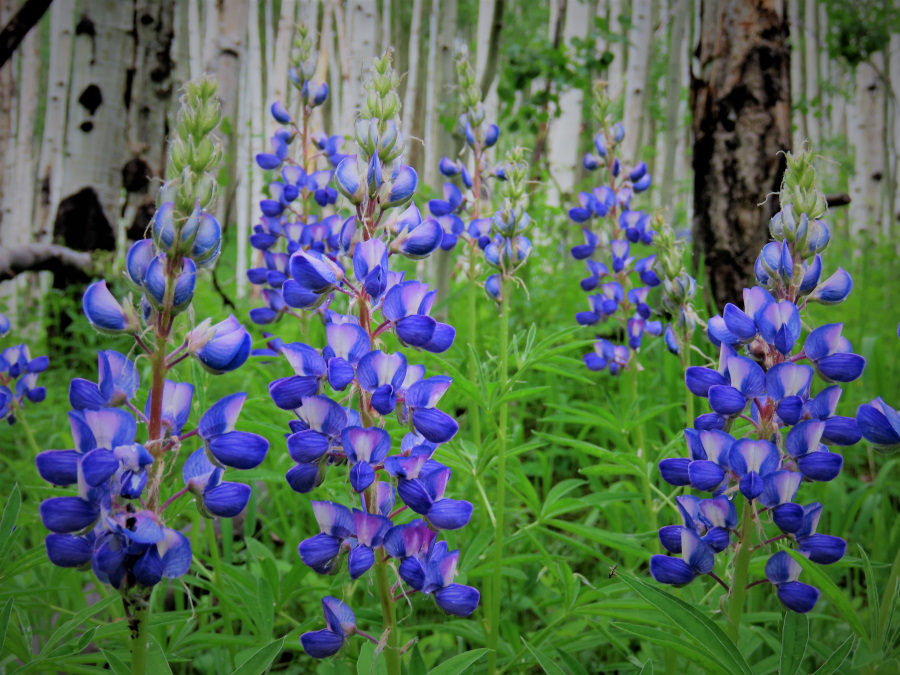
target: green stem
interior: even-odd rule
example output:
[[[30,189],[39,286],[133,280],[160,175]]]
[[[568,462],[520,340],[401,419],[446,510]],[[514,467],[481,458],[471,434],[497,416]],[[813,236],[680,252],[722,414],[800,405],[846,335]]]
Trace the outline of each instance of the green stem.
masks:
[[[690,428],[694,422],[694,397],[691,391],[685,385],[685,428]],[[681,347],[679,356],[682,364],[683,373],[685,373],[690,366],[690,352],[688,348],[690,342],[685,342]]]
[[[885,639],[888,627],[888,619],[892,616],[891,607],[893,603],[896,590],[897,580],[900,575],[900,549],[899,547],[892,565],[890,575],[881,600],[881,613],[878,630],[878,635],[874,636],[879,640],[879,644],[884,644]]]
[[[730,619],[729,634],[733,641],[737,644],[739,630],[745,603],[747,580],[751,555],[751,537],[753,530],[753,505],[745,502],[742,511],[741,540],[738,545],[734,560],[734,570],[731,589],[731,595],[728,605],[728,615]]]
[[[35,456],[41,452],[41,450],[37,443],[32,430],[26,419],[25,415],[23,414],[24,410],[20,410],[17,416],[17,420],[23,430],[29,447]]]
[[[401,657],[399,649],[399,640],[396,613],[396,607],[391,592],[391,585],[388,573],[388,564],[383,558],[374,565],[379,597],[382,609],[383,621],[388,632],[387,645],[384,652],[388,675],[401,675]]]
[[[633,442],[635,446],[634,451],[643,459],[645,464],[642,476],[642,491],[647,509],[649,531],[654,532],[658,530],[657,515],[653,502],[652,487],[652,481],[656,466],[649,454],[649,449],[645,447],[643,424],[636,424],[633,430]],[[637,354],[632,352],[631,364],[628,369],[631,375],[631,389],[632,409],[637,415],[639,396]],[[658,549],[658,542],[655,537],[651,546],[655,553]]]
[[[498,430],[496,517],[491,598],[488,639],[489,655],[489,672],[494,674],[497,670],[500,618],[500,604],[502,585],[503,541],[504,530],[506,473],[506,454],[508,415],[508,401],[500,402]],[[509,282],[504,279],[501,286],[500,342],[499,346],[500,368],[498,390],[504,397],[508,381],[509,323],[509,294],[511,290]]]
[[[468,289],[468,342],[472,351],[469,356],[468,371],[469,380],[474,386],[478,386],[476,382],[477,376],[476,358],[477,350],[477,293],[478,289],[474,279],[470,279]],[[476,448],[480,448],[482,435],[481,426],[480,409],[477,403],[473,401],[468,409],[472,433],[472,440]]]
[[[131,632],[131,650],[132,658],[131,669],[132,675],[144,675],[147,671],[147,661],[149,641],[148,627],[149,617],[149,601],[141,603],[139,608],[134,611],[130,622]]]

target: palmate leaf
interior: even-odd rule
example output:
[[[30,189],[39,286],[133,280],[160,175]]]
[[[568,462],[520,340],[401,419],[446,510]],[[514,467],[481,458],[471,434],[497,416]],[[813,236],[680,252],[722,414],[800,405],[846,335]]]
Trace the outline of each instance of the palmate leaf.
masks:
[[[703,648],[711,658],[721,659],[726,668],[726,672],[753,675],[752,671],[735,645],[718,625],[694,607],[664,591],[654,587],[626,574],[618,574],[618,578],[646,601],[658,609],[670,619],[677,628]]]

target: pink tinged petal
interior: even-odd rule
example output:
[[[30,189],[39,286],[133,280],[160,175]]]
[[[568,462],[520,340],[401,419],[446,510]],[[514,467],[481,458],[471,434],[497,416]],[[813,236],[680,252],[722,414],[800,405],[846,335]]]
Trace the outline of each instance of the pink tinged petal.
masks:
[[[233,431],[247,397],[246,393],[236,393],[222,398],[216,403],[202,416],[198,427],[199,435],[203,438],[208,440],[222,434]]]
[[[765,574],[767,579],[772,583],[778,585],[797,581],[802,570],[801,566],[790,554],[785,551],[779,551],[770,557],[765,566]]]
[[[358,542],[363,545],[372,548],[376,548],[382,545],[384,537],[387,532],[393,525],[392,521],[386,517],[376,514],[369,514],[354,508],[353,515],[353,522]]]
[[[301,419],[306,423],[309,428],[332,437],[337,437],[348,422],[346,410],[331,399],[323,396],[303,397],[301,408],[297,411]]]
[[[843,326],[842,322],[833,324],[826,324],[810,332],[806,339],[804,346],[804,351],[808,358],[814,362],[831,355],[838,351],[839,343]]]
[[[129,412],[119,409],[107,409],[84,411],[84,418],[93,435],[97,447],[104,448],[111,450],[120,445],[129,445],[133,443],[137,428],[135,420]]]
[[[448,376],[435,376],[430,378],[416,382],[409,388],[406,398],[407,404],[412,408],[434,408],[452,384],[452,378]]]
[[[792,457],[797,458],[814,451],[818,448],[825,430],[825,423],[817,420],[805,420],[798,424],[789,431],[785,439],[785,450]]]
[[[699,432],[699,438],[700,444],[706,456],[705,458],[718,464],[724,467],[728,466],[730,456],[732,447],[735,441],[730,435],[725,432],[717,430],[708,430]]]
[[[185,574],[189,569],[192,559],[192,552],[189,540],[181,533],[169,528],[165,528],[163,541],[157,543],[157,549],[162,561],[163,570],[162,575],[166,578],[177,578]]]
[[[369,428],[349,427],[343,430],[341,434],[343,449],[352,462],[365,461],[371,464],[379,464],[387,455],[390,449],[390,435],[385,431],[376,427]]]
[[[760,497],[760,502],[765,506],[772,508],[790,502],[796,494],[803,476],[799,473],[785,470],[780,470],[766,477],[764,481],[765,484],[763,493]]]
[[[326,327],[327,343],[337,357],[344,359],[355,366],[359,360],[370,348],[369,337],[365,330],[354,324],[328,324]]]
[[[759,364],[747,357],[732,357],[728,359],[727,364],[732,386],[737,389],[748,398],[753,398],[761,396],[765,393],[765,374]]]
[[[353,518],[350,510],[346,507],[333,502],[321,501],[311,501],[315,517],[322,533],[343,539],[353,535]]]
[[[216,469],[216,468],[208,458],[204,448],[199,448],[191,454],[185,462],[182,473],[184,484],[194,489],[199,490],[204,490]]]
[[[325,615],[326,624],[330,630],[336,633],[342,633],[346,635],[352,634],[356,629],[356,621],[355,616],[351,609],[345,603],[334,597],[327,596],[322,599],[323,610]]]

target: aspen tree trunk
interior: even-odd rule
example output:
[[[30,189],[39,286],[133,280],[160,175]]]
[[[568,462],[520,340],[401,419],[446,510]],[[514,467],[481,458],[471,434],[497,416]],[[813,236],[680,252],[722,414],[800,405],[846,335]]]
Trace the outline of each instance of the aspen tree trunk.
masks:
[[[203,46],[201,40],[202,31],[201,29],[199,8],[196,0],[184,0],[188,8],[187,18],[188,17],[187,25],[190,63],[190,77],[194,78],[198,76],[202,68],[203,58]]]
[[[440,94],[435,111],[435,147],[431,157],[431,163],[437,165],[441,156],[453,156],[456,150],[454,138],[443,126],[437,123],[441,112],[451,106],[455,107],[455,57],[454,40],[456,35],[457,15],[457,0],[443,0],[439,19],[438,48],[439,72],[432,72],[432,76],[437,76]],[[453,253],[441,250],[435,251],[436,296],[438,304],[445,301],[450,291],[451,266],[454,258]],[[439,319],[446,321],[448,316],[448,307],[439,305],[436,312]],[[441,177],[435,173],[431,187],[438,189]]]
[[[807,115],[802,110],[801,104],[805,91],[803,62],[802,25],[800,14],[800,4],[804,0],[786,0],[788,9],[788,20],[790,35],[791,62],[790,66],[791,92],[791,120],[796,136],[797,145],[808,137]]]
[[[694,210],[693,232],[697,255],[704,254],[711,297],[720,309],[727,302],[740,302],[745,284],[752,278],[755,258],[769,237],[767,223],[778,207],[777,199],[765,199],[768,194],[779,190],[784,168],[782,151],[791,150],[790,117],[790,53],[782,3],[777,0],[760,0],[751,4],[740,0],[701,0],[697,70],[693,73],[691,97],[694,137]]]
[[[252,194],[252,178],[254,171],[253,163],[251,107],[247,88],[251,57],[242,63],[240,77],[240,89],[244,94],[239,98],[235,137],[237,169],[236,218],[237,255],[235,268],[236,280],[236,298],[245,298],[247,289],[247,243],[249,228],[254,216],[253,209],[254,199],[257,195]],[[255,12],[251,11],[249,31],[249,50],[251,54],[254,50],[254,31],[258,35],[258,19],[254,20]],[[258,36],[255,40],[258,46],[259,41]]]
[[[556,189],[552,189],[547,192],[547,203],[551,206],[559,206],[562,202],[567,201],[574,187],[576,175],[576,165],[579,160],[579,140],[583,124],[582,116],[583,90],[577,87],[571,87],[559,95],[560,116],[551,123],[549,134],[549,149],[548,158]],[[588,3],[577,0],[570,0],[567,7],[564,29],[564,44],[570,46],[573,39],[585,39],[592,16]]]
[[[656,132],[656,119],[653,113],[652,100],[659,99],[664,95],[663,79],[654,77],[652,65],[656,60],[660,47],[659,34],[656,29],[660,22],[660,0],[650,0],[651,7],[648,37],[646,44],[647,56],[647,66],[641,117],[640,144],[637,149],[637,154],[634,161],[641,159],[643,146],[651,145],[656,148],[659,141]],[[657,152],[653,152],[645,159],[650,175],[656,175],[656,168]],[[654,190],[649,195],[652,205],[658,209],[659,190]]]
[[[213,51],[206,65],[206,72],[216,76],[218,83],[217,94],[221,102],[223,118],[231,128],[231,133],[223,138],[225,159],[224,169],[220,170],[220,194],[215,208],[222,227],[226,229],[231,221],[234,207],[236,178],[236,148],[234,144],[234,131],[237,120],[238,100],[239,96],[238,85],[242,60],[245,54],[248,20],[251,3],[247,0],[216,0],[216,2],[207,2],[207,11],[213,10],[210,5],[217,4],[217,10],[212,12],[218,19],[217,34],[213,42]],[[253,78],[260,79],[260,73],[256,72]],[[257,4],[254,0],[252,9],[257,10]]]
[[[499,106],[499,99],[497,91],[497,74],[505,0],[483,0],[479,6],[478,43],[477,63],[481,64],[477,70],[487,120],[493,123],[497,122]],[[491,155],[496,152],[496,146],[488,151],[486,156],[490,162]],[[484,21],[483,26],[481,8],[486,6]]]
[[[381,18],[381,30],[380,51],[383,53],[386,48],[392,45],[391,34],[391,0],[383,0]]]
[[[632,0],[631,31],[629,36],[628,61],[625,73],[625,101],[624,118],[625,136],[622,157],[627,164],[637,162],[644,139],[642,135],[642,119],[645,107],[644,102],[647,82],[649,49],[652,37],[651,13],[652,9],[652,0]]]
[[[129,115],[126,105],[131,95],[125,64],[132,64],[135,49],[134,34],[135,3],[116,0],[83,0],[78,8],[80,12],[75,31],[62,190],[54,227],[54,239],[76,250],[115,249],[115,227],[121,213],[123,168],[128,160],[127,129]],[[57,278],[54,283],[58,287],[66,281]]]
[[[343,104],[345,112],[345,118],[352,122],[356,119],[360,103],[360,96],[364,80],[374,58],[378,27],[376,5],[375,0],[349,0],[347,11],[348,21],[350,28],[347,32],[349,37],[351,76],[349,83],[349,91],[345,94]]]
[[[66,106],[68,101],[74,20],[75,0],[56,0],[50,9],[50,58],[48,66],[46,110],[38,168],[35,212],[36,242],[50,242],[54,217],[59,202],[63,175],[63,152],[65,140]]]
[[[805,78],[805,97],[806,101],[808,137],[814,147],[819,147],[822,139],[820,117],[816,112],[821,109],[821,103],[818,99],[819,93],[818,17],[817,0],[805,0],[805,12],[803,26],[804,30]]]
[[[613,58],[608,71],[609,91],[611,96],[617,96],[623,92],[625,83],[626,52],[624,39],[610,39],[610,48]],[[609,26],[614,37],[625,38],[629,37],[622,20],[625,16],[625,5],[624,0],[609,0],[608,8]]]
[[[333,42],[333,10],[327,2],[322,5],[323,16],[321,29],[318,39],[318,58],[315,82],[328,82],[329,72],[335,70],[331,62],[331,46]],[[324,116],[326,109],[332,105],[333,88],[329,94],[329,98],[324,105],[315,109],[312,118],[313,130],[325,130]],[[341,129],[332,129],[331,134],[340,133]]]
[[[418,72],[423,0],[413,0],[413,6],[408,48],[408,67],[405,82],[405,88],[402,118],[405,122],[406,129],[404,130],[407,136],[412,134],[416,117],[416,93],[418,78]],[[407,154],[411,153],[412,143],[407,146]]]
[[[346,112],[354,110],[351,76],[352,70],[348,31],[349,21],[342,5],[342,0],[332,0],[332,6],[334,14],[334,23],[341,65],[340,76],[341,85],[340,90],[340,105],[337,112],[337,123],[332,126],[336,129],[351,129],[355,119],[355,111],[352,115]],[[336,90],[337,86],[331,89]]]
[[[440,0],[432,0],[431,7],[431,13],[429,21],[427,79],[424,118],[424,170],[425,184],[434,187],[437,182],[436,131],[437,113],[435,72],[437,68],[438,40],[438,20],[440,13]]]
[[[223,0],[202,0],[203,14],[203,41],[201,46],[202,64],[202,69],[207,69],[215,56],[220,20],[220,2]]]
[[[267,80],[268,87],[265,102],[266,110],[274,101],[281,101],[286,106],[290,106],[291,89],[288,85],[288,73],[290,65],[290,57],[293,47],[293,38],[297,5],[296,0],[282,0],[281,9],[277,24],[277,33],[273,44],[269,45],[267,40],[266,50],[271,60],[267,60],[267,72],[271,74]],[[259,51],[258,24],[258,19],[251,16],[250,29],[252,34],[251,41],[255,38],[255,49]],[[268,115],[270,122],[267,126],[272,134],[279,125]],[[254,24],[257,26],[257,33],[252,33]],[[315,25],[310,26],[315,30]],[[266,28],[269,29],[268,21]]]
[[[689,0],[675,0],[672,6],[673,14],[669,39],[669,49],[666,94],[666,121],[664,163],[661,190],[662,205],[671,213],[673,212],[674,186],[677,156],[684,149],[679,147],[679,141],[683,136],[680,127],[682,100],[683,65],[687,49],[687,40],[689,12]]]
[[[855,153],[854,174],[850,182],[851,201],[849,208],[850,234],[855,238],[854,251],[857,255],[861,253],[861,248],[875,236],[882,224],[882,195],[884,171],[883,124],[883,110],[884,84],[876,69],[882,68],[883,58],[881,63],[862,62],[857,66],[855,76],[856,94],[848,107],[848,136]]]
[[[891,106],[890,125],[891,150],[892,154],[891,158],[893,169],[891,173],[892,183],[887,193],[892,196],[888,214],[892,232],[897,231],[897,224],[900,219],[900,91],[897,90],[900,86],[900,35],[894,34],[891,39],[890,48],[889,79],[893,95],[890,99]],[[900,241],[896,245],[900,249]]]
[[[328,24],[331,30],[329,38],[330,51],[332,55],[332,63],[328,71],[330,91],[327,103],[330,113],[330,134],[339,134],[344,132],[345,128],[341,121],[342,107],[342,81],[345,58],[339,33],[341,22],[336,4],[329,1],[327,8]]]
[[[167,151],[168,113],[173,104],[175,86],[172,53],[174,38],[175,0],[137,0],[135,22],[137,41],[133,64],[133,83],[130,89],[130,102],[128,114],[128,147],[131,156],[121,171],[126,195],[124,226],[130,239],[142,239],[155,209],[155,198],[161,179],[165,178]],[[125,249],[125,238],[122,231],[116,240],[122,253]]]
[[[15,55],[0,67],[0,160],[3,170],[0,176],[0,245],[10,245],[15,231],[15,225],[13,215],[15,188],[15,166],[17,101],[18,97],[16,72],[17,56]],[[0,0],[0,23],[6,24],[17,11],[17,3],[13,0]],[[5,295],[12,298],[8,308],[11,314],[15,314],[15,296],[13,284],[4,283],[2,287],[6,291]]]

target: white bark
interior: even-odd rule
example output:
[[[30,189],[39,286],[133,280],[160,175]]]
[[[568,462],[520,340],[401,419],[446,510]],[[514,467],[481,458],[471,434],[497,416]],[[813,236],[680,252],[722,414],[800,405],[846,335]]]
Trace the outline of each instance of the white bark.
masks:
[[[238,180],[236,195],[236,228],[237,250],[235,270],[236,276],[236,297],[242,298],[246,297],[248,258],[247,243],[252,220],[254,197],[259,196],[252,194],[253,155],[249,95],[240,96],[234,140],[237,154]],[[247,92],[249,59],[245,59],[241,66],[240,86],[241,91]],[[251,55],[254,49],[253,24],[256,23],[251,15],[249,49]]]
[[[93,190],[111,227],[115,228],[122,195],[122,168],[128,156],[126,139],[127,113],[125,106],[126,70],[122,64],[131,63],[134,47],[133,29],[134,8],[132,3],[115,0],[84,0],[80,6],[82,31],[75,36],[70,90],[62,199],[87,187]],[[87,32],[86,22],[92,23],[93,35]]]
[[[550,190],[547,195],[548,205],[557,207],[567,194],[571,193],[575,183],[576,167],[579,157],[579,139],[582,126],[582,108],[584,92],[575,86],[561,93],[559,98],[560,116],[552,121],[549,133],[548,159],[551,173],[554,177],[557,190]],[[564,43],[571,53],[571,43],[574,38],[586,39],[592,13],[588,3],[577,0],[569,0],[566,13],[564,28]]]
[[[392,45],[391,24],[391,0],[383,0],[381,18],[381,34],[380,49],[382,53],[390,46]]]
[[[405,134],[410,135],[413,131],[416,110],[416,86],[418,75],[420,35],[421,37],[422,9],[423,0],[413,0],[413,9],[408,50],[408,71],[406,75],[406,86],[402,116],[405,121]],[[407,144],[407,155],[412,144]]]
[[[829,117],[831,106],[832,94],[827,86],[823,86],[823,83],[832,83],[832,74],[836,69],[838,65],[830,63],[826,38],[828,34],[827,11],[825,3],[819,3],[817,9],[818,70],[819,84],[818,88],[820,117],[818,121],[820,135],[819,140],[820,145],[824,140],[829,128]]]
[[[626,72],[626,86],[624,124],[626,131],[622,156],[626,163],[632,163],[637,160],[643,141],[641,130],[648,71],[649,48],[652,38],[651,16],[652,6],[651,0],[632,0],[632,29],[629,36],[628,61]]]
[[[889,194],[893,197],[888,214],[892,231],[896,231],[898,220],[900,220],[900,182],[900,35],[894,34],[891,39],[890,46],[890,54],[889,71],[893,94],[891,99],[890,136],[892,143],[892,184]]]
[[[35,217],[36,241],[47,242],[52,238],[53,219],[60,199],[63,168],[63,151],[65,138],[66,105],[68,100],[75,4],[75,0],[56,0],[50,10],[50,55],[47,84],[47,101],[38,169]]]
[[[803,71],[802,28],[799,9],[801,0],[787,0],[788,8],[788,21],[790,33],[791,60],[790,71],[792,129],[794,133],[793,146],[798,148],[800,143],[808,137],[808,130],[806,124],[806,117],[797,106],[804,96]]]
[[[877,232],[882,223],[882,186],[884,149],[883,144],[883,107],[884,85],[875,69],[870,63],[860,63],[856,71],[856,95],[848,107],[848,132],[850,144],[855,150],[855,171],[850,183],[851,203],[849,207],[850,233],[856,237],[866,232],[870,237]],[[859,247],[864,242],[855,242],[856,252],[860,251]]]
[[[805,59],[805,95],[807,107],[807,126],[810,142],[817,148],[822,141],[820,121],[816,113],[820,108],[820,104],[815,103],[819,93],[819,51],[817,23],[818,17],[816,0],[805,0],[804,37]]]
[[[289,106],[292,87],[288,87],[288,72],[290,64],[290,55],[292,51],[295,20],[297,5],[295,0],[282,0],[281,9],[277,24],[278,28],[273,45],[267,45],[267,52],[272,60],[268,62],[267,72],[271,74],[268,80],[268,89],[266,100],[267,108],[273,101],[282,101],[285,106]],[[258,21],[251,17],[251,32],[255,23],[258,32]],[[271,119],[270,131],[274,131],[278,124]],[[316,26],[312,25],[313,31]]]
[[[202,69],[203,60],[203,46],[201,42],[201,37],[202,33],[201,29],[199,8],[196,0],[187,0],[188,8],[188,35],[190,66],[190,76],[192,79],[197,77]]]
[[[682,106],[682,89],[685,71],[684,64],[687,56],[688,0],[675,0],[672,7],[673,18],[669,40],[669,51],[666,96],[666,127],[664,137],[665,146],[661,194],[662,205],[672,214],[674,203],[676,167],[679,153],[684,151],[681,142],[685,136],[681,132]]]
[[[437,180],[436,134],[435,130],[437,119],[437,114],[435,73],[437,68],[438,19],[440,12],[440,0],[432,0],[431,13],[429,20],[428,53],[427,76],[425,111],[424,140],[425,144],[424,163],[424,170],[425,184],[429,186],[436,186]]]
[[[349,93],[345,95],[343,103],[345,114],[345,119],[355,120],[361,100],[362,87],[375,54],[375,47],[378,28],[376,5],[375,0],[350,0],[347,13],[349,26],[347,33],[349,37],[351,74],[349,85]]]
[[[351,20],[348,16],[353,12],[345,12],[341,0],[331,0],[334,13],[334,22],[340,57],[341,70],[340,105],[338,112],[337,123],[333,125],[334,129],[347,129],[349,133],[355,120],[355,113],[352,77],[352,62],[349,41],[349,32]],[[337,86],[331,88],[336,90]]]
[[[204,0],[202,4],[204,10],[203,19],[204,23],[203,28],[203,40],[201,52],[202,58],[202,68],[207,70],[216,53],[216,44],[219,34],[220,16],[219,0]]]
[[[476,75],[479,82],[486,66],[489,47],[489,43],[495,9],[496,0],[482,0],[479,4],[478,20],[477,27],[477,46],[475,68]]]
[[[610,48],[613,58],[608,70],[609,91],[611,96],[617,96],[623,91],[625,74],[625,50],[624,43],[620,40],[610,40]],[[623,36],[627,34],[620,19],[625,14],[625,3],[621,0],[609,0],[608,8],[609,26],[612,33]]]

